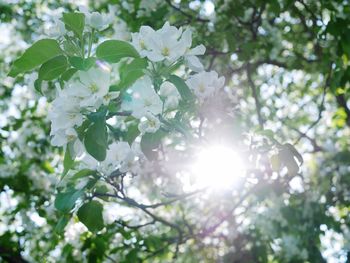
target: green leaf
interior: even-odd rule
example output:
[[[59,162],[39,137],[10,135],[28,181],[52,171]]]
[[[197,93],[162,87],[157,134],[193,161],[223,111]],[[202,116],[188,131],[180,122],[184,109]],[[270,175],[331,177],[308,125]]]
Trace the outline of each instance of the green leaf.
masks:
[[[125,258],[126,262],[136,262],[140,261],[138,259],[138,249],[131,249],[133,250],[129,251]]]
[[[86,121],[85,119],[81,126],[76,128],[76,129],[78,136],[79,140],[83,141],[85,136],[86,131],[91,124],[90,120],[86,119]]]
[[[64,165],[64,169],[62,177],[62,179],[73,166],[74,164],[74,160],[71,155],[69,144],[68,144],[66,148],[63,164]]]
[[[107,129],[105,121],[105,119],[104,118],[95,122],[87,129],[84,140],[84,144],[86,149],[89,154],[99,161],[103,161],[106,157],[107,143]]]
[[[276,172],[280,170],[281,162],[281,161],[278,154],[275,154],[271,156],[270,159],[271,166],[272,170]]]
[[[140,56],[139,55],[135,48],[130,44],[126,42],[118,40],[107,40],[102,43],[97,47],[96,52],[96,56],[100,59],[104,60],[110,63],[116,63],[120,61],[120,59],[127,57],[132,57],[136,58]]]
[[[101,237],[97,236],[93,241],[94,246],[93,247],[93,254],[94,252],[99,260],[105,256],[105,252],[107,248],[108,243]]]
[[[58,193],[56,196],[55,202],[54,204],[56,209],[64,213],[66,213],[70,212],[73,208],[77,200],[83,193],[83,191],[81,190],[72,189],[62,193]]]
[[[293,155],[294,156],[295,156],[301,165],[303,163],[303,159],[302,155],[298,152],[294,146],[289,143],[287,143],[283,145],[289,149],[289,150]]]
[[[74,32],[77,36],[81,38],[82,36],[85,24],[85,16],[83,13],[79,13],[75,12],[77,13],[63,13],[63,16],[62,21],[64,22],[66,30]]]
[[[100,194],[104,194],[108,193],[109,190],[107,186],[105,185],[98,185],[100,186],[96,186],[95,191],[95,192]],[[107,201],[109,200],[109,197],[107,196],[96,196],[102,200]]]
[[[272,142],[278,145],[279,145],[279,142],[274,138],[275,134],[272,130],[268,129],[266,129],[264,130],[259,127],[254,131],[258,134],[265,137],[271,141]]]
[[[35,90],[41,94],[42,93],[41,88],[42,80],[38,79],[37,78],[34,82],[34,86]]]
[[[135,81],[144,75],[144,69],[146,69],[148,64],[146,59],[142,58],[135,58],[131,63],[123,65],[120,69],[120,81],[118,84],[118,90],[122,90],[127,88],[131,86]]]
[[[109,90],[109,92],[118,91],[120,91],[120,89],[118,85],[110,85]]]
[[[45,160],[47,161],[43,161],[41,165],[41,166],[45,172],[50,173],[54,173],[55,170],[54,170],[49,161]]]
[[[64,215],[62,215],[58,221],[55,227],[54,231],[59,234],[62,233],[63,233],[65,227],[68,223],[70,218],[70,216],[66,214]]]
[[[276,15],[278,15],[281,11],[281,7],[278,1],[277,0],[273,0],[269,2],[271,11]]]
[[[147,133],[141,138],[141,142],[140,144],[142,152],[144,153],[146,157],[150,160],[154,159],[157,155],[157,149],[160,144],[162,139],[166,134],[167,133],[160,129],[157,132],[153,133]]]
[[[67,70],[61,75],[61,79],[64,81],[68,81],[77,71],[77,69],[73,68],[71,68]]]
[[[339,152],[334,155],[333,160],[337,163],[344,165],[347,165],[349,161],[350,151],[348,150],[344,150]]]
[[[73,57],[69,57],[69,61],[71,65],[75,68],[79,70],[86,71],[90,69],[95,63],[97,58],[91,57],[84,59],[80,57],[75,56]]]
[[[103,106],[102,107],[101,106],[97,112],[93,112],[91,113],[87,116],[90,121],[93,122],[100,122],[98,121],[104,122],[105,120],[105,119],[107,112],[107,107]]]
[[[68,65],[66,56],[61,55],[51,59],[46,62],[40,67],[38,75],[39,79],[46,80],[52,80],[58,77],[63,73],[66,71]]]
[[[126,133],[124,137],[124,140],[128,142],[130,146],[134,141],[135,139],[140,133],[140,132],[138,128],[138,125],[134,124],[136,125],[132,125],[128,126],[127,132]]]
[[[90,178],[88,182],[84,188],[88,189],[89,190],[90,190],[94,187],[98,180],[95,176],[94,178]]]
[[[87,177],[87,176],[96,174],[96,171],[94,170],[88,169],[84,169],[82,170],[81,170],[74,174],[71,178],[73,180],[75,180],[83,177]]]
[[[104,226],[103,217],[102,215],[103,207],[101,203],[97,201],[94,200],[87,203],[80,207],[77,213],[77,215],[79,219],[91,232],[95,232],[101,230]]]
[[[194,101],[195,99],[194,95],[193,94],[190,89],[184,81],[183,79],[175,75],[170,75],[169,77],[169,81],[173,83],[176,87],[181,96],[184,101]]]
[[[299,167],[294,157],[294,154],[290,149],[288,145],[283,145],[283,146],[279,153],[279,156],[282,164],[287,167],[288,171],[288,174],[293,177],[298,174],[299,168]]]
[[[36,42],[30,47],[26,50],[22,56],[14,62],[8,75],[14,77],[21,73],[27,72],[44,63],[50,59],[59,55],[63,53],[57,41],[52,39],[43,39]]]

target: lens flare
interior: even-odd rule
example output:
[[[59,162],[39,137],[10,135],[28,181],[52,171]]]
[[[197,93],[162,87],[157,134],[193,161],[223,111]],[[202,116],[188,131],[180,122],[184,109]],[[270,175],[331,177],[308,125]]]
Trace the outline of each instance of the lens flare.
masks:
[[[97,60],[96,63],[97,66],[101,69],[107,72],[111,72],[111,67],[106,63],[99,60]]]
[[[195,177],[197,184],[201,186],[205,186],[222,189],[231,187],[235,185],[245,174],[246,169],[242,160],[238,154],[234,150],[224,146],[220,145],[216,145],[204,149],[200,151],[196,157],[195,163],[192,168],[192,171]]]

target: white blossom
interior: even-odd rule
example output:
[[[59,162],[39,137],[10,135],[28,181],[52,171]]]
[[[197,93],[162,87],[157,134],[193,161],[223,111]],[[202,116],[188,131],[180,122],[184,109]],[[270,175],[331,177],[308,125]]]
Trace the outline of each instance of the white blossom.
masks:
[[[51,121],[51,131],[50,135],[53,136],[51,143],[55,146],[63,146],[69,141],[76,138],[76,134],[73,128],[79,126],[83,123],[83,116],[80,111],[79,104],[79,100],[74,97],[58,96],[52,103],[52,107],[49,111],[48,116]]]
[[[107,175],[111,174],[114,171],[118,169],[122,172],[126,172],[127,170],[126,168],[130,166],[129,163],[134,162],[136,157],[128,143],[123,141],[119,141],[121,142],[115,142],[110,145],[109,146],[109,150],[108,148],[106,158],[100,165],[100,170],[104,172]]]
[[[116,39],[125,41],[129,41],[131,38],[131,34],[125,21],[118,19],[114,25],[113,26],[114,33],[113,38]]]
[[[96,109],[100,107],[103,103],[107,103],[112,98],[119,95],[119,93],[115,94],[116,93],[108,94],[110,83],[110,73],[99,68],[92,68],[87,71],[78,71],[78,79],[74,80],[75,81],[69,83],[67,88],[64,90],[68,96],[73,96],[79,98],[81,107],[91,108]]]
[[[173,62],[180,58],[186,51],[186,46],[184,41],[178,41],[182,33],[182,28],[178,29],[174,26],[170,26],[167,21],[162,28],[158,30],[147,39],[146,45],[149,49],[147,56],[151,61],[156,62],[161,61],[165,59],[171,62]]]
[[[137,118],[140,118],[146,115],[147,111],[155,115],[162,113],[162,102],[161,100],[155,91],[153,87],[151,79],[147,75],[134,83],[128,92],[128,97],[124,98],[122,103],[121,108],[126,111],[131,111],[133,116]]]
[[[158,118],[152,114],[150,113],[146,113],[145,117],[144,115],[144,120],[142,117],[141,121],[138,126],[139,131],[143,134],[148,133],[155,133],[160,127],[160,122]]]
[[[140,29],[140,33],[136,33],[132,34],[133,43],[135,47],[143,57],[148,57],[148,59],[154,62],[159,62],[165,60],[170,62],[174,62],[178,59],[185,54],[186,48],[186,41],[181,41],[182,29],[178,29],[166,22],[162,28],[156,31],[151,28],[147,26],[142,26]]]
[[[62,146],[66,145],[69,141],[72,141],[76,139],[77,138],[77,134],[75,130],[72,128],[65,129],[67,130],[61,129],[57,130],[56,132],[52,130],[51,133],[51,135],[53,135],[51,142],[52,145],[55,146]]]
[[[138,162],[138,156],[137,158],[135,154],[132,150],[132,148],[131,147],[131,151],[127,154],[123,160],[120,165],[119,171],[123,173],[129,172],[127,171],[133,172],[137,170],[138,170],[139,166],[137,160]]]
[[[189,87],[201,101],[202,101],[209,97],[214,95],[215,92],[219,89],[223,87],[225,79],[226,78],[222,77],[219,78],[217,72],[213,71],[209,72],[202,71],[204,72],[201,72],[191,76],[186,82],[186,83]]]
[[[141,26],[139,33],[132,33],[132,43],[142,57],[146,57],[153,62],[165,61],[169,63],[172,63],[183,57],[186,64],[191,70],[198,72],[203,71],[203,65],[196,56],[205,54],[205,47],[202,45],[197,46],[191,50],[192,40],[192,33],[190,29],[186,29],[183,33],[182,28],[177,28],[166,22],[161,29],[155,31],[150,26]]]
[[[74,222],[71,220],[65,228],[64,238],[66,242],[71,244],[75,244],[79,243],[79,239],[81,234],[82,234],[88,230],[85,226],[85,225],[80,222]]]
[[[59,90],[57,98],[52,103],[48,116],[51,121],[51,125],[52,145],[57,146],[65,146],[68,142],[76,140],[77,134],[75,128],[80,126],[83,122],[84,118],[83,112],[87,110],[93,111],[99,108],[103,104],[107,105],[111,99],[113,99],[119,96],[119,92],[109,92],[110,80],[110,73],[98,68],[92,68],[87,71],[79,71],[63,90]],[[76,154],[80,154],[82,147],[76,143],[74,151]]]
[[[177,107],[180,99],[181,97],[175,85],[168,81],[166,81],[161,84],[159,92],[160,96],[164,98],[165,99],[164,104],[164,108],[167,109],[173,109]]]
[[[61,19],[57,17],[55,18],[54,19],[54,24],[51,26],[50,27],[48,31],[49,32],[49,36],[52,37],[57,38],[62,36],[66,34],[66,31],[64,23],[60,20]]]
[[[197,57],[198,55],[202,55],[204,54],[206,49],[203,45],[199,45],[191,49],[192,43],[192,31],[188,28],[183,34],[181,40],[186,48],[186,50],[184,56],[185,62],[188,67],[192,70],[196,72],[200,72],[204,70],[204,66],[203,65]]]
[[[85,17],[85,21],[86,25],[90,26],[90,27],[100,31],[105,29],[112,23],[114,16],[113,18],[113,13],[103,14],[102,14],[98,12],[92,12],[91,14],[85,6],[80,6],[79,9],[80,12],[84,13]]]
[[[134,47],[135,47],[142,57],[146,57],[148,54],[150,48],[149,45],[150,40],[148,39],[151,38],[155,33],[155,32],[151,27],[147,26],[141,26],[140,31],[137,33],[133,33],[131,34],[132,38],[132,43]]]
[[[81,169],[87,168],[92,170],[96,170],[106,175],[111,175],[111,173],[117,170],[123,173],[130,171],[137,168],[138,153],[134,151],[132,147],[126,142],[122,141],[117,141],[119,142],[114,142],[108,146],[105,161],[99,162],[86,152],[81,159]]]

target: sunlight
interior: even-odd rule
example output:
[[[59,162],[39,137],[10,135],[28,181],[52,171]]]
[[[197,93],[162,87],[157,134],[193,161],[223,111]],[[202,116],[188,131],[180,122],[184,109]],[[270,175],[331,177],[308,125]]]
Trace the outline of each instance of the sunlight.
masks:
[[[239,155],[233,150],[227,147],[220,145],[214,145],[200,151],[196,158],[195,164],[193,165],[192,170],[193,174],[194,174],[199,185],[203,186],[207,186],[221,189],[231,187],[236,183],[244,176],[245,172],[245,167],[243,162]]]

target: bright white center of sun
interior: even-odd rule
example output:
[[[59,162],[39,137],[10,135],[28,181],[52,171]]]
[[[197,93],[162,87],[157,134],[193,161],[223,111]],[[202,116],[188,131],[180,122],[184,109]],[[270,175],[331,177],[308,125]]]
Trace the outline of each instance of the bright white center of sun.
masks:
[[[231,187],[241,179],[245,174],[245,167],[243,162],[239,155],[233,150],[229,148],[222,146],[211,146],[211,147],[204,149],[198,153],[194,164],[192,168],[192,171],[196,179],[197,184],[204,187],[208,186],[209,187],[218,188],[222,189]]]

